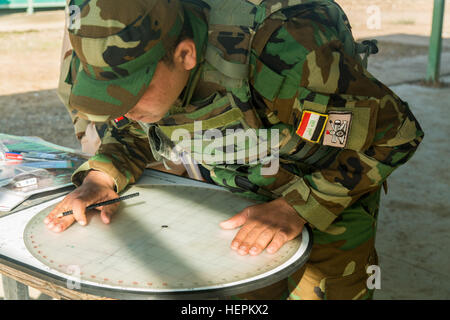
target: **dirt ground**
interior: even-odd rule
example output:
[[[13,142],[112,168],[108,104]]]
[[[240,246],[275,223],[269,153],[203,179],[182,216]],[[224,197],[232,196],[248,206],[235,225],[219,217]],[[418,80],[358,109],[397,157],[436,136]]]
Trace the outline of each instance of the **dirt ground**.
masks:
[[[31,17],[21,13],[9,15],[0,15],[0,59],[1,63],[0,74],[0,96],[40,90],[50,90],[56,88],[58,79],[61,41],[63,36],[64,14],[62,10],[39,12]],[[431,31],[433,1],[427,0],[338,0],[348,16],[353,27],[354,36],[358,39],[376,37],[391,34],[410,34],[428,36]],[[379,58],[422,54],[428,50],[424,47],[382,46]],[[373,22],[373,13],[367,10],[371,7],[379,8],[381,23],[378,30]],[[444,30],[444,37],[450,37],[450,10],[447,9]]]
[[[410,34],[428,36],[431,32],[431,25],[433,9],[433,1],[427,0],[336,0],[343,8],[347,14],[352,25],[354,33],[356,38],[362,38],[378,36],[389,34]],[[447,9],[445,13],[444,37],[450,37],[450,10]],[[379,8],[381,20],[380,28],[376,30],[376,24],[371,18],[377,9],[375,8]]]
[[[449,150],[438,128],[449,134],[446,120],[450,96],[449,91],[432,91],[416,86],[402,85],[395,88],[405,100],[415,102],[413,111],[418,112],[428,131],[434,132],[425,150],[412,160],[412,164],[401,169],[400,173],[395,173],[391,187],[394,191],[382,203],[390,214],[381,217],[379,227],[379,237],[377,242],[384,271],[384,289],[375,297],[388,299],[417,298],[450,298],[450,279],[444,270],[448,268],[448,252],[442,260],[438,243],[448,243],[448,228],[443,227],[450,216],[448,209],[448,162]],[[10,14],[0,13],[0,132],[9,134],[38,136],[55,143],[69,147],[78,148],[78,143],[73,134],[70,117],[56,95],[64,22],[63,10],[56,10],[28,16],[22,13]],[[371,66],[375,68],[388,62],[395,66],[397,62],[409,58],[421,57],[426,60],[428,39],[431,29],[433,0],[337,0],[348,14],[356,39],[375,38],[380,39],[380,53],[372,59]],[[433,236],[425,242],[434,249],[427,250],[412,234],[424,237],[424,232],[416,232],[423,229]],[[450,39],[450,10],[447,5],[445,16],[444,37]],[[421,185],[434,185],[423,194],[414,191],[419,181]],[[380,12],[380,29],[374,28],[374,13]],[[390,82],[389,70],[380,73],[380,81]],[[426,179],[422,179],[418,173],[425,164]],[[447,55],[450,51],[450,45],[447,41],[443,49]],[[401,77],[403,83],[407,83],[410,75]],[[394,226],[400,230],[393,235],[390,231]],[[409,283],[414,283],[413,289],[406,293]],[[410,218],[404,218],[405,211],[412,212]],[[433,286],[445,285],[433,293]],[[432,108],[436,101],[442,101],[440,106]],[[406,68],[391,72],[406,73]],[[450,60],[443,60],[443,65],[450,65]],[[443,166],[444,170],[431,170]],[[416,200],[425,197],[421,204]],[[435,98],[442,93],[442,100]],[[411,39],[404,35],[415,35]],[[407,249],[413,248],[413,253]]]

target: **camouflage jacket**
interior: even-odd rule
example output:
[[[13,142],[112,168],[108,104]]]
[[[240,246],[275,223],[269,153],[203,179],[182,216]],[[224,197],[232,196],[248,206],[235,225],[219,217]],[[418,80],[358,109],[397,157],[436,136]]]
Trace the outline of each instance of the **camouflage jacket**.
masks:
[[[231,128],[277,129],[280,134],[278,147],[281,166],[275,174],[261,175],[261,165],[247,165],[231,164],[205,165],[215,183],[245,195],[260,198],[256,191],[242,188],[236,177],[244,177],[254,185],[279,197],[284,197],[302,217],[319,230],[326,230],[342,211],[366,195],[377,191],[395,169],[409,160],[425,136],[407,104],[366,70],[358,56],[349,52],[334,20],[323,7],[313,5],[285,14],[269,17],[253,37],[248,84],[239,90],[225,90],[219,85],[211,85],[210,64],[201,61],[178,105],[173,107],[169,115],[158,124],[146,125],[132,122],[124,126],[111,123],[103,139],[99,152],[74,173],[73,183],[81,184],[87,172],[92,169],[103,171],[113,178],[118,192],[137,181],[147,164],[165,154],[155,150],[155,141],[169,137],[175,128],[188,128],[193,135],[193,119],[209,123],[208,129],[218,128],[222,131]],[[202,20],[204,12],[189,7],[192,16]],[[218,117],[229,121],[215,121]]]

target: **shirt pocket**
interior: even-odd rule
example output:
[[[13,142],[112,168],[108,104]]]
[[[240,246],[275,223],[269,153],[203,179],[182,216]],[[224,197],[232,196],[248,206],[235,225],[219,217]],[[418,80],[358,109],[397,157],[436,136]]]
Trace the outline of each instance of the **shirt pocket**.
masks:
[[[233,104],[231,94],[222,95],[217,94],[213,102],[200,107],[192,105],[187,107],[185,112],[173,115],[164,119],[158,124],[158,128],[178,149],[188,153],[198,162],[203,164],[214,165],[237,162],[249,162],[253,155],[257,155],[257,146],[258,140],[254,139],[244,140],[248,137],[252,138],[258,133],[258,129],[252,131],[250,135],[247,131],[252,129],[247,122],[244,112]]]
[[[293,106],[297,97],[299,79],[295,75],[294,77],[295,72],[287,72],[290,76],[277,73],[260,60],[252,56],[253,61],[256,66],[254,69],[250,78],[250,82],[255,91],[263,98],[264,103],[267,108],[265,116],[270,119],[271,124],[276,124],[280,122],[288,123],[292,112]]]
[[[200,106],[191,105],[185,108],[184,112],[175,114],[168,116],[158,123],[159,127],[166,136],[172,137],[174,132],[178,130],[184,130],[193,138],[195,133],[203,133],[208,130],[212,130],[216,129],[224,132],[226,129],[240,127],[244,121],[244,115],[241,110],[232,106],[228,95],[215,94],[215,97],[210,104]]]

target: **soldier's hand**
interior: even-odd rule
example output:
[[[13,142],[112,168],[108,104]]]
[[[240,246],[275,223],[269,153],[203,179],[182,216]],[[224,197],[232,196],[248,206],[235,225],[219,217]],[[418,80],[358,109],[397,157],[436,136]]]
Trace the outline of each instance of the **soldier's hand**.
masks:
[[[221,223],[220,226],[224,229],[234,229],[238,227],[242,227],[233,240],[231,246],[232,249],[237,251],[240,255],[259,255],[267,246],[267,252],[272,254],[277,252],[285,243],[295,238],[301,233],[306,222],[283,198],[281,198],[270,202],[249,207],[244,210],[230,219]]]
[[[83,226],[87,224],[86,211],[86,207],[93,204],[117,198],[120,196],[114,191],[114,180],[107,175],[99,171],[91,171],[84,180],[82,185],[66,196],[66,198],[54,208],[50,214],[44,219],[44,222],[50,230],[57,232],[61,232],[65,230],[76,221]],[[110,223],[112,214],[117,210],[119,203],[101,207],[99,208],[102,221],[106,224]],[[57,215],[70,210],[73,210],[73,214],[65,217],[57,218]]]

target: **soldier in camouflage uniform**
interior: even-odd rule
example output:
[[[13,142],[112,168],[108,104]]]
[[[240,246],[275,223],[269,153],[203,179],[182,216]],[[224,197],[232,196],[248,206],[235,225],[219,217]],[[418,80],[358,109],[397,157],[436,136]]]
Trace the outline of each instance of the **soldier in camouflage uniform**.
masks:
[[[305,266],[286,280],[236,298],[261,299],[369,299],[373,292],[366,287],[368,265],[377,265],[375,238],[381,190],[389,175],[412,157],[424,135],[408,105],[366,70],[366,59],[361,59],[360,53],[370,53],[371,47],[355,43],[349,23],[341,8],[333,0],[262,0],[198,1],[150,0],[134,1],[93,0],[70,2],[81,8],[81,28],[69,31],[74,54],[66,56],[65,105],[78,117],[95,122],[110,122],[97,154],[75,172],[72,181],[80,187],[62,201],[44,221],[52,231],[61,232],[75,221],[85,225],[85,206],[114,196],[138,180],[146,166],[151,162],[173,160],[184,153],[197,161],[185,166],[196,166],[203,179],[264,202],[247,209],[221,224],[226,229],[242,227],[230,246],[241,255],[257,255],[264,250],[275,252],[286,242],[298,236],[306,223],[313,227],[314,243],[310,258]],[[175,152],[180,140],[175,133],[182,129],[192,139],[214,129],[227,136],[227,129],[277,132],[279,136],[268,148],[268,158],[276,158],[281,165],[275,173],[267,174],[265,161],[240,163],[208,162],[198,155],[215,153],[207,146]],[[101,210],[102,220],[108,224],[115,207],[109,205]],[[55,214],[73,208],[74,216],[56,219]],[[250,144],[232,145],[232,152],[248,151]]]
[[[96,152],[101,144],[101,139],[107,127],[105,123],[95,123],[77,116],[76,112],[70,112],[75,131],[75,135],[81,145],[83,152],[89,155],[95,155]],[[65,82],[66,77],[70,64],[69,64],[73,51],[68,35],[67,22],[64,34],[62,50],[60,76],[58,90],[59,98],[64,102],[66,107],[68,107],[67,103],[70,92],[70,85]]]

